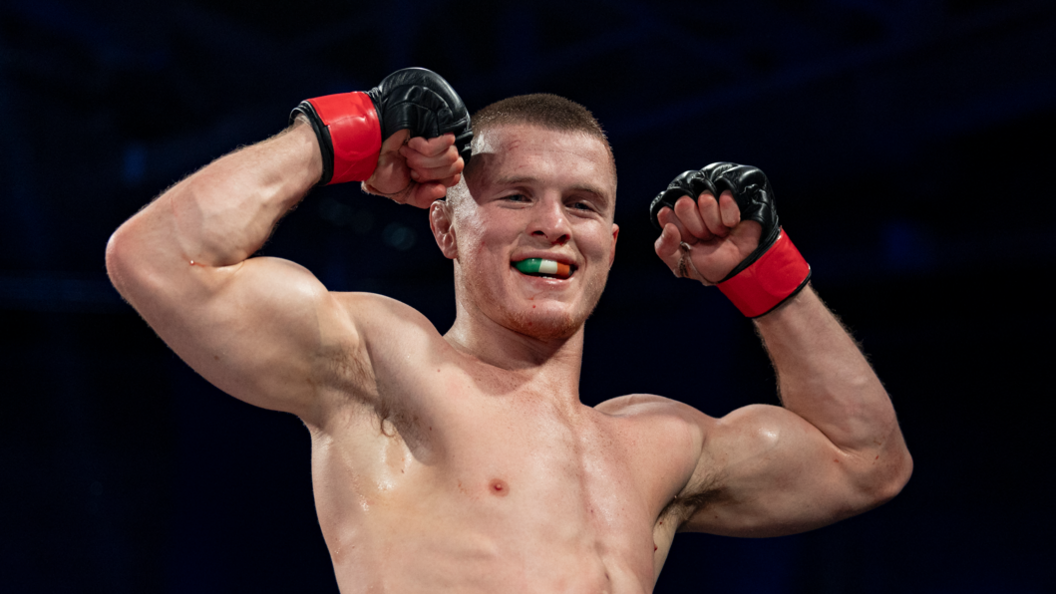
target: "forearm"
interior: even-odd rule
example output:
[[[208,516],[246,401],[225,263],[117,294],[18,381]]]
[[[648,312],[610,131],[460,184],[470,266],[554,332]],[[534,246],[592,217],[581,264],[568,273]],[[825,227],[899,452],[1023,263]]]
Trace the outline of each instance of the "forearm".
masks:
[[[781,398],[784,406],[818,428],[835,445],[848,453],[884,452],[902,454],[905,448],[891,402],[884,388],[857,345],[808,285],[802,292],[780,308],[758,319],[756,323],[777,372]]]
[[[301,199],[320,177],[321,163],[315,136],[307,124],[298,124],[280,135],[225,156],[197,172],[170,189],[119,228],[108,245],[108,267],[119,290],[126,292],[129,278],[137,272],[163,277],[190,274],[189,267],[221,267],[236,264],[248,258],[263,245],[277,221]]]
[[[205,168],[166,194],[153,207],[170,212],[172,229],[182,248],[182,255],[208,266],[223,266],[241,262],[260,249],[281,217],[300,201],[318,180],[321,172],[321,159],[314,135],[306,124],[299,123],[282,134],[224,157]]]

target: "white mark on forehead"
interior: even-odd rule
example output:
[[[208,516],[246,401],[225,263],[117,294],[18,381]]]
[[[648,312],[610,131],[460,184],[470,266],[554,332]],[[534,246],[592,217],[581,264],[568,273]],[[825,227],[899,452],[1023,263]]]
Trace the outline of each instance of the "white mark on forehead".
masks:
[[[487,131],[481,134],[475,134],[472,143],[472,154],[475,155],[483,153],[496,153],[496,148],[492,140],[493,134],[492,134]]]
[[[610,156],[602,141],[586,133],[554,130],[533,125],[511,124],[489,128],[473,137],[474,155],[479,157],[469,167],[470,172],[463,179],[468,183],[467,190],[480,184],[489,185],[496,183],[507,186],[513,180],[528,182],[550,179],[570,189],[583,189],[615,201],[615,177]]]
[[[521,148],[525,145],[529,147],[536,145],[549,149],[580,153],[584,148],[579,142],[584,139],[598,143],[598,150],[606,153],[603,142],[583,132],[554,130],[527,124],[512,124],[492,127],[474,136],[472,144],[474,155],[484,153],[497,154],[501,152]]]

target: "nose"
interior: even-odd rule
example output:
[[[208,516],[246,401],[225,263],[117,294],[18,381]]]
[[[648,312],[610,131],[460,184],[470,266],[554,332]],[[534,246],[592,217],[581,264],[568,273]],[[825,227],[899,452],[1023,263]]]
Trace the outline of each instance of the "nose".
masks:
[[[547,196],[536,204],[533,210],[533,214],[528,231],[534,237],[544,238],[553,245],[564,245],[570,240],[571,229],[562,200],[558,197]]]

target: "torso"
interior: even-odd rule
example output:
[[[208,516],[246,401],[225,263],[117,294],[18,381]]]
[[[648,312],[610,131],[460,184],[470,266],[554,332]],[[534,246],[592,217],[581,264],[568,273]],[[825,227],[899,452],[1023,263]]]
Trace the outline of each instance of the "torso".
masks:
[[[454,350],[439,335],[425,331],[398,344],[379,345],[370,351],[381,406],[353,399],[330,415],[325,427],[313,427],[313,475],[317,510],[342,592],[357,592],[650,592],[677,527],[669,506],[692,474],[701,438],[678,414],[665,414],[656,397],[629,397],[599,409],[555,403],[546,392],[545,379],[501,371]]]

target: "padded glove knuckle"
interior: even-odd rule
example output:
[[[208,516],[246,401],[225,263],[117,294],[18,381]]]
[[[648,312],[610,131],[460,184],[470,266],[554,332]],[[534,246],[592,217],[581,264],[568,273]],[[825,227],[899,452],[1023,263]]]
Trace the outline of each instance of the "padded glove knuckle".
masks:
[[[650,218],[657,229],[661,228],[658,218],[659,211],[665,206],[674,209],[674,204],[682,195],[688,195],[696,199],[703,191],[711,192],[717,199],[725,190],[731,193],[741,212],[741,219],[756,221],[763,227],[758,254],[744,265],[746,266],[764,252],[776,241],[780,226],[774,203],[774,193],[765,174],[756,167],[727,162],[715,162],[699,170],[686,171],[675,178],[664,192],[660,193],[650,204]]]
[[[389,75],[376,87],[368,92],[376,107],[381,123],[383,137],[387,138],[397,131],[408,128],[412,137],[434,138],[449,133],[454,134],[456,148],[467,164],[470,160],[472,135],[470,116],[462,100],[447,81],[432,71],[422,68],[407,68]]]
[[[762,228],[758,246],[722,279],[716,284],[746,316],[755,317],[767,313],[799,292],[810,279],[810,268],[781,229],[774,202],[774,194],[766,175],[756,167],[727,162],[715,162],[698,171],[688,171],[679,175],[650,204],[650,217],[655,227],[661,229],[657,216],[664,206],[673,208],[676,201],[684,195],[696,198],[706,190],[718,199],[724,191],[729,191],[739,208],[742,221],[750,220],[759,223]]]

